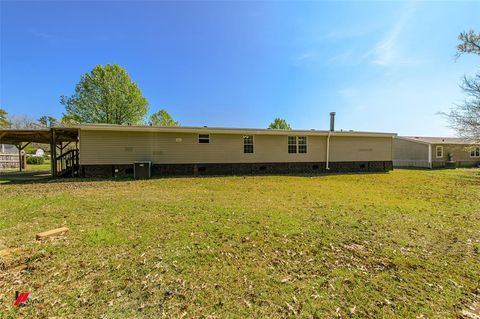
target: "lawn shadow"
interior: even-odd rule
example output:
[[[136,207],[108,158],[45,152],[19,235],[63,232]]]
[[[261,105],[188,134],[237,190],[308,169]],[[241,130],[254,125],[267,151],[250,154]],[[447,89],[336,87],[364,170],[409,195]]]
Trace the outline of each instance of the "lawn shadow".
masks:
[[[81,177],[71,178],[52,178],[50,171],[44,172],[17,172],[10,174],[0,175],[0,184],[46,184],[70,182],[84,183],[87,182],[103,182],[107,181],[112,182],[125,182],[138,181],[132,177],[107,177],[85,178]],[[180,179],[203,178],[236,177],[280,176],[290,176],[310,178],[328,176],[351,175],[384,175],[390,172],[333,172],[329,173],[325,172],[320,173],[274,173],[222,175],[221,174],[215,175],[176,175],[154,176],[150,178],[150,180],[173,179],[171,178]]]

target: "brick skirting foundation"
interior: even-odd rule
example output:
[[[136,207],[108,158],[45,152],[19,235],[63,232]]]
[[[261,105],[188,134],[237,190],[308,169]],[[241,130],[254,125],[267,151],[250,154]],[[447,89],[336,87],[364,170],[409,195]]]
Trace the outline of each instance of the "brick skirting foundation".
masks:
[[[333,173],[364,172],[385,172],[393,170],[393,161],[368,161],[366,162],[330,162],[330,170],[326,170],[325,166],[325,162],[274,163],[239,163],[229,164],[225,163],[221,164],[152,164],[152,176],[199,176],[214,175],[265,175],[288,174],[310,174]],[[80,169],[80,176],[85,177],[133,177],[133,165],[82,165]]]

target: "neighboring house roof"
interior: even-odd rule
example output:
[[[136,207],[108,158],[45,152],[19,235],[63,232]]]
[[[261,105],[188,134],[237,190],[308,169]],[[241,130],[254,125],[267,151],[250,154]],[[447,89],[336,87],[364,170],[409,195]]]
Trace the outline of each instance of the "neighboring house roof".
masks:
[[[336,131],[332,132],[325,130],[318,130],[314,129],[308,130],[294,130],[272,129],[250,128],[233,128],[211,127],[193,127],[185,126],[167,127],[145,126],[124,125],[102,124],[93,124],[89,125],[82,125],[73,127],[81,130],[118,131],[127,131],[136,132],[140,131],[159,132],[197,133],[238,134],[276,135],[325,135],[332,134],[336,136],[378,136],[391,137],[397,135],[394,133],[368,132],[355,131],[351,130],[347,131]]]
[[[18,150],[15,145],[4,144],[0,144],[0,152],[1,154],[3,150],[3,154],[17,154],[18,152]]]
[[[427,144],[452,144],[465,145],[480,144],[480,143],[467,139],[463,138],[441,137],[429,137],[407,136],[399,136],[396,138]]]

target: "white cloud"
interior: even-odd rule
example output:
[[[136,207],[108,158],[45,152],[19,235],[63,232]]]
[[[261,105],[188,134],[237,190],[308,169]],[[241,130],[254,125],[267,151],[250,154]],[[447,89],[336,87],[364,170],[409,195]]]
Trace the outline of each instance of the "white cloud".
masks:
[[[326,39],[338,40],[340,39],[353,38],[365,36],[371,32],[373,28],[369,27],[359,26],[358,27],[347,29],[339,29],[337,28],[327,33],[322,35],[320,38],[321,40]]]
[[[299,54],[293,58],[293,61],[296,66],[300,65],[304,63],[312,60],[316,58],[316,54],[312,51],[308,51]]]
[[[416,9],[416,2],[409,2],[404,9],[399,18],[388,32],[385,37],[376,44],[374,48],[367,52],[364,56],[364,58],[369,59],[371,63],[382,66],[389,66],[394,65],[417,64],[421,62],[419,60],[404,56],[399,42],[401,37],[404,33],[404,30],[407,26],[409,21],[414,14]]]
[[[342,52],[333,56],[327,60],[327,63],[332,64],[346,64],[351,63],[357,60],[351,50],[347,50],[349,51]]]
[[[454,135],[453,131],[449,129],[445,120],[437,113],[441,111],[448,111],[456,101],[462,98],[462,93],[456,82],[457,78],[449,72],[439,72],[435,74],[427,74],[416,78],[398,76],[394,79],[383,78],[347,87],[337,91],[339,98],[338,104],[342,110],[342,116],[347,129],[364,130],[390,131],[405,135],[418,135],[445,136]]]

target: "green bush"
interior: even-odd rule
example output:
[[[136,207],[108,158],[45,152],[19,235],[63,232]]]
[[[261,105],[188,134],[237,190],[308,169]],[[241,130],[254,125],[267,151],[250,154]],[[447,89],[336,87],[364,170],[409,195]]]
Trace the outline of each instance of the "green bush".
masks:
[[[29,156],[31,157],[27,157],[27,164],[31,164],[35,165],[44,164],[45,160],[44,157],[37,157]]]

